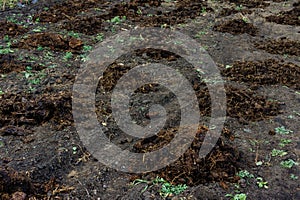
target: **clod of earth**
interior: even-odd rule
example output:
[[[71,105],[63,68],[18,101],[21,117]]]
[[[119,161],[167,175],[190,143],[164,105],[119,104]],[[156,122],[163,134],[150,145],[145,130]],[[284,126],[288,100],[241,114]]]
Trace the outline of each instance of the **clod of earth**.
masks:
[[[44,67],[37,64],[28,63],[23,61],[18,61],[14,55],[6,54],[2,54],[4,55],[0,55],[0,66],[1,66],[0,70],[0,74],[7,74],[14,71],[14,72],[18,72],[25,71],[26,67],[31,67],[33,71],[34,70],[39,71],[43,69]]]
[[[233,63],[232,67],[222,70],[222,74],[226,76],[229,80],[234,81],[239,81],[253,84],[254,85],[270,85],[281,84],[296,89],[300,90],[300,67],[292,63],[285,63],[277,60],[271,59],[266,60],[254,62],[255,61],[238,61]]]
[[[300,42],[289,39],[285,37],[282,37],[282,38],[275,40],[269,39],[271,40],[263,41],[255,43],[256,48],[261,49],[273,54],[280,54],[282,55],[287,54],[296,56],[300,56]]]
[[[12,44],[12,47],[17,48],[31,49],[33,48],[35,49],[40,46],[44,47],[48,47],[53,50],[62,50],[66,51],[77,52],[81,50],[83,45],[82,41],[76,38],[67,36],[63,36],[59,34],[53,33],[37,33],[35,34],[29,35],[27,38],[23,39],[18,43],[16,43]]]
[[[214,28],[215,31],[217,31],[225,33],[230,33],[234,35],[247,33],[248,34],[254,36],[257,34],[258,30],[253,24],[245,22],[245,20],[241,19],[233,19],[235,20],[231,20],[224,23],[220,23],[219,25],[215,25]]]
[[[13,37],[17,36],[22,35],[28,31],[28,29],[18,25],[11,22],[5,21],[0,21],[0,28],[1,26],[0,33],[0,37],[1,39],[6,35]]]

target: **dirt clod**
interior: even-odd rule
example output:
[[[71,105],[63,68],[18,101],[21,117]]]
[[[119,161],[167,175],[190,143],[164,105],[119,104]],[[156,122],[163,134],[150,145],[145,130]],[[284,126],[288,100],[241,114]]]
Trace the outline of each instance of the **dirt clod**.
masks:
[[[0,21],[0,28],[1,26],[0,33],[0,38],[2,38],[6,35],[13,37],[21,35],[27,32],[28,30],[28,29],[18,25],[11,22],[5,21]]]
[[[219,25],[215,25],[214,28],[215,31],[217,31],[225,33],[225,32],[230,33],[234,35],[242,34],[246,33],[253,36],[258,32],[258,30],[255,26],[250,23],[248,23],[241,19],[233,19],[235,20],[228,21],[224,23],[220,23]]]
[[[83,45],[82,41],[78,39],[71,37],[65,37],[59,34],[51,33],[35,33],[37,34],[33,34],[26,38],[21,40],[20,42],[12,45],[14,47],[29,49],[35,48],[33,49],[35,49],[40,46],[44,47],[48,47],[53,50],[59,50],[77,52],[75,51],[80,51]]]
[[[265,50],[266,51],[273,54],[286,54],[298,56],[300,55],[300,42],[298,41],[294,41],[290,39],[284,37],[276,40],[272,39],[266,41],[258,42],[255,44],[256,48]]]

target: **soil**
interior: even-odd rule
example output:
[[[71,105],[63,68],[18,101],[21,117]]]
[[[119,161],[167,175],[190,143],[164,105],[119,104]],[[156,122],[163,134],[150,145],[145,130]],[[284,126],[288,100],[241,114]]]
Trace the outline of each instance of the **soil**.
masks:
[[[300,14],[300,7],[299,3],[295,3],[294,6],[294,8],[289,11],[280,12],[279,14],[270,16],[265,19],[270,22],[274,22],[280,24],[292,25],[296,25],[299,26],[300,24],[299,16]]]
[[[255,36],[258,31],[258,29],[254,26],[251,24],[246,22],[242,19],[234,19],[220,24],[215,26],[214,29],[216,31],[223,32],[227,32],[233,34],[233,35],[247,33],[250,35]]]
[[[289,168],[282,167],[281,162],[291,159],[299,163],[300,144],[299,135],[300,71],[299,2],[294,0],[285,1],[281,0],[266,1],[260,0],[227,0],[221,1],[199,0],[168,1],[158,0],[128,0],[124,1],[80,0],[41,0],[36,3],[5,10],[0,13],[0,102],[0,199],[180,199],[231,199],[225,194],[246,194],[248,199],[300,199],[300,187],[299,183],[300,171],[299,164]],[[175,95],[166,88],[157,84],[148,84],[136,90],[130,101],[130,114],[136,123],[145,126],[156,113],[150,113],[149,109],[154,103],[162,105],[167,111],[167,120],[164,127],[155,136],[139,139],[126,134],[119,128],[113,117],[110,102],[113,89],[120,78],[136,66],[149,63],[161,63],[176,69],[187,78],[192,85],[198,101],[202,120],[191,146],[178,160],[159,170],[140,174],[124,173],[108,167],[101,163],[83,146],[75,127],[72,112],[72,87],[79,69],[85,61],[90,50],[99,42],[124,30],[132,29],[138,27],[158,27],[177,30],[193,38],[203,46],[218,66],[225,84],[227,107],[226,121],[220,138],[210,153],[204,158],[198,158],[199,151],[209,127],[208,123],[211,113],[211,100],[205,80],[184,58],[171,52],[157,49],[141,49],[122,56],[109,65],[98,83],[95,106],[99,123],[104,126],[105,134],[110,141],[123,149],[138,153],[152,152],[170,143],[177,133],[180,125],[180,114],[179,103]],[[149,185],[156,177],[160,177],[173,184],[185,184],[189,187],[181,194],[164,197],[160,194],[162,184]],[[257,177],[262,177],[268,184],[268,188],[259,188]],[[255,178],[237,176],[242,169],[252,173]],[[284,150],[288,154],[281,157],[272,155],[274,149]],[[293,131],[285,135],[278,132],[278,126]],[[147,181],[137,185],[132,184],[135,179],[142,179]],[[281,144],[286,140],[291,140],[286,145]]]

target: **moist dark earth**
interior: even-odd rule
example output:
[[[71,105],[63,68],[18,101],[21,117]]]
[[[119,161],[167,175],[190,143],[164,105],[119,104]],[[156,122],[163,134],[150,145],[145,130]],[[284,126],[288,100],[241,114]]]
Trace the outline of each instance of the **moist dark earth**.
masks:
[[[146,0],[109,1],[97,0],[89,0],[45,1],[41,0],[34,4],[26,4],[22,7],[8,8],[0,12],[0,169],[0,199],[170,199],[232,199],[240,194],[245,194],[248,199],[300,199],[299,169],[300,137],[299,127],[300,109],[300,2],[293,0],[275,0],[271,1],[255,0],[184,0],[180,1]],[[130,115],[137,124],[145,127],[156,113],[151,113],[149,109],[152,104],[160,104],[166,109],[167,119],[163,129],[153,136],[142,139],[124,133],[118,126],[112,115],[112,109],[110,103],[112,92],[118,81],[130,70],[137,66],[149,63],[161,63],[175,69],[185,76],[192,86],[197,98],[201,120],[196,132],[192,144],[176,161],[156,171],[141,173],[127,173],[115,170],[98,161],[83,144],[75,127],[72,110],[73,86],[79,70],[89,59],[88,55],[94,46],[119,33],[138,27],[152,27],[175,30],[191,37],[205,49],[217,66],[223,79],[226,93],[226,120],[220,137],[211,152],[203,158],[199,158],[199,151],[208,130],[213,130],[208,121],[211,115],[212,101],[207,85],[208,80],[180,55],[160,49],[140,49],[121,56],[108,66],[98,83],[95,102],[95,112],[107,138],[114,144],[135,153],[143,153],[156,151],[171,142],[177,133],[180,125],[180,106],[175,94],[160,84],[148,84],[136,89],[130,100]],[[158,176],[174,185],[185,184],[189,187],[180,194],[161,195],[162,184],[150,184]],[[291,160],[295,162],[289,169],[283,166],[281,162]],[[238,173],[245,170],[255,177],[243,177]],[[275,149],[285,151],[285,155],[273,155]],[[262,178],[267,184],[267,188],[260,186],[258,178]],[[135,179],[143,179],[144,183],[134,184]]]

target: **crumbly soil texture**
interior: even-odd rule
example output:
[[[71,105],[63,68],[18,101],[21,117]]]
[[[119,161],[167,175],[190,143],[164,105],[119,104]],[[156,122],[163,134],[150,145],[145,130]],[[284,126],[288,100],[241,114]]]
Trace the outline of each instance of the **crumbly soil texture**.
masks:
[[[249,199],[300,199],[300,138],[300,50],[300,1],[292,0],[215,0],[184,0],[180,1],[164,0],[123,0],[119,1],[87,0],[40,0],[33,3],[26,3],[0,11],[0,199],[125,199],[240,199],[244,195]],[[179,31],[197,42],[213,60],[221,76],[226,99],[223,105],[218,105],[226,110],[226,117],[219,133],[216,126],[210,123],[214,106],[209,84],[216,85],[220,83],[197,70],[181,55],[161,49],[147,48],[127,52],[108,65],[98,82],[95,94],[94,115],[107,140],[124,151],[146,155],[160,150],[174,141],[182,128],[180,122],[182,112],[180,102],[174,92],[159,83],[149,83],[135,89],[130,98],[128,111],[133,124],[146,128],[160,113],[151,110],[151,106],[159,104],[165,108],[166,118],[164,126],[153,135],[141,139],[125,132],[116,120],[111,103],[115,87],[133,68],[151,63],[159,63],[174,69],[186,78],[194,91],[201,118],[194,133],[183,127],[183,133],[192,139],[185,152],[172,162],[157,170],[140,173],[128,173],[112,168],[99,160],[81,140],[72,111],[86,108],[71,103],[74,97],[73,88],[77,76],[89,61],[89,53],[99,44],[123,31],[134,29],[138,27],[152,27]],[[199,157],[200,150],[208,133],[221,134],[207,156]],[[180,193],[173,191],[164,194],[165,183],[155,181],[159,176],[175,187],[183,183],[188,187]],[[131,161],[132,166],[143,165],[144,159]],[[166,152],[159,159],[162,163],[166,160],[163,156],[174,156]],[[135,80],[129,79],[124,86],[135,84]],[[113,54],[115,49],[108,46]],[[183,144],[179,140],[178,149]],[[147,164],[154,166],[156,161]]]

